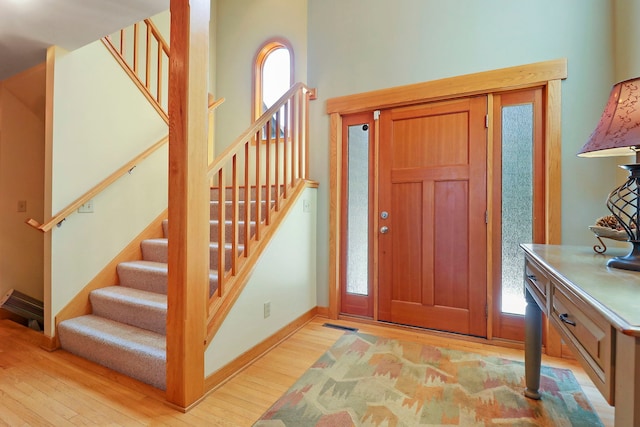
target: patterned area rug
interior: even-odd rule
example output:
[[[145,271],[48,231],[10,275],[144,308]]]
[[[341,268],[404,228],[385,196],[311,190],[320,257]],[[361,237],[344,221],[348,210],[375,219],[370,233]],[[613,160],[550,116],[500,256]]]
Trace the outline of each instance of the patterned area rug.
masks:
[[[543,367],[541,379],[542,400],[536,401],[524,397],[524,364],[501,358],[383,338],[357,333],[346,333],[255,423],[255,427],[289,426],[294,427],[318,426],[327,427],[358,426],[394,427],[409,426],[603,426],[570,370]]]

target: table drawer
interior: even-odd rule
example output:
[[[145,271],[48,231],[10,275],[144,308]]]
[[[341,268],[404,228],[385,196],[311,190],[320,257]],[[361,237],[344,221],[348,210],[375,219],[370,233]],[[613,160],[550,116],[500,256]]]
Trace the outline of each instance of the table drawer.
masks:
[[[550,318],[560,332],[564,341],[570,348],[583,367],[607,401],[612,402],[613,396],[613,366],[612,357],[613,351],[612,328],[605,318],[585,304],[570,291],[555,285],[553,289],[552,308]]]
[[[539,304],[546,314],[548,308],[547,306],[548,296],[550,285],[550,281],[547,275],[543,273],[541,269],[530,259],[526,258],[525,261],[525,281],[533,296],[537,299]]]

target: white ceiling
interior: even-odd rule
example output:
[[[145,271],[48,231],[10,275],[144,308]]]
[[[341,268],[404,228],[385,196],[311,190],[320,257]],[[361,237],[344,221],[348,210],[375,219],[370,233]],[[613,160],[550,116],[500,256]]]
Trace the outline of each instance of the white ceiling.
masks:
[[[21,71],[37,65],[45,60],[47,47],[57,45],[67,50],[73,50],[99,39],[129,25],[168,9],[170,0],[0,0],[0,81]]]

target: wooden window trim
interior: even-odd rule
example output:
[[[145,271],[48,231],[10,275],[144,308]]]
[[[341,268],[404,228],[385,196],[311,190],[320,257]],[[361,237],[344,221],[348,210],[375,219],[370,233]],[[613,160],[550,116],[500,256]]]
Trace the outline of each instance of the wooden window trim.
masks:
[[[257,120],[262,114],[262,88],[263,84],[262,77],[262,72],[264,64],[268,56],[275,50],[283,48],[289,50],[290,60],[290,86],[294,84],[295,80],[295,65],[294,51],[291,43],[286,38],[276,37],[268,40],[261,45],[254,56],[252,72],[252,92],[251,115],[251,122]]]
[[[364,93],[333,98],[327,100],[326,109],[327,114],[337,113],[343,115],[359,112],[398,107],[461,97],[467,97],[475,95],[484,95],[501,91],[549,85],[553,81],[567,79],[567,59],[557,59],[548,61],[470,74],[408,85],[382,89]],[[559,85],[557,91],[559,96]]]

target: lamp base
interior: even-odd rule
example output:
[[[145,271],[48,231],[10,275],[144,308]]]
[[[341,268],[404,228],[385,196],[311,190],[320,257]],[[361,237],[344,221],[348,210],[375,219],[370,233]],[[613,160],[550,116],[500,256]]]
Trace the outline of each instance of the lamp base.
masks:
[[[630,253],[625,256],[621,257],[615,257],[610,259],[607,263],[607,267],[636,271],[640,271],[640,242],[631,242],[633,247]]]

